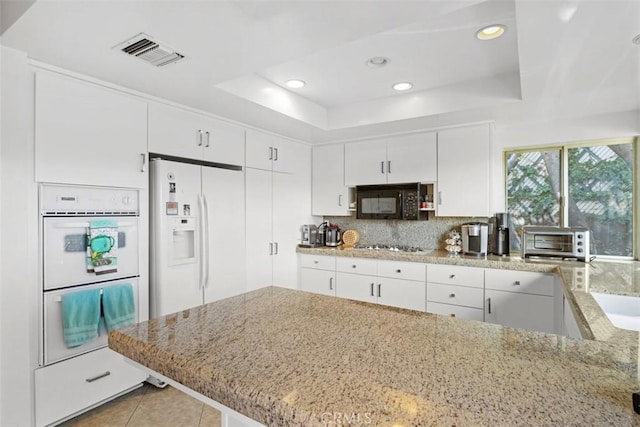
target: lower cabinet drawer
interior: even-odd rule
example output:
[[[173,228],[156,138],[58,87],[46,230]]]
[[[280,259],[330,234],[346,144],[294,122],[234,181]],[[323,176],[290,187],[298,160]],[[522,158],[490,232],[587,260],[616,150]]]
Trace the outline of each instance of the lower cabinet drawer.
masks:
[[[336,262],[335,256],[324,255],[320,255],[300,254],[300,263],[301,267],[308,268],[320,269],[325,270],[335,270]]]
[[[415,262],[406,262],[383,260],[378,260],[378,276],[401,279],[419,281],[426,281],[426,264]]]
[[[494,269],[485,269],[485,285],[486,289],[533,294],[539,295],[550,296],[554,296],[554,275],[542,273],[504,270]]]
[[[35,370],[35,393],[36,423],[38,427],[47,425],[78,413],[112,397],[132,388],[146,379],[147,374],[123,360],[123,356],[107,348],[104,348],[70,359]]]
[[[356,274],[377,275],[377,267],[378,261],[375,259],[370,259],[346,257],[337,257],[336,262],[336,270],[340,272]]]
[[[484,313],[483,309],[473,308],[439,303],[427,301],[427,312],[459,318],[465,320],[471,320],[484,321]]]
[[[484,307],[484,290],[481,288],[474,288],[461,286],[449,285],[434,283],[427,283],[427,301],[431,301],[440,303],[470,307],[481,309]]]

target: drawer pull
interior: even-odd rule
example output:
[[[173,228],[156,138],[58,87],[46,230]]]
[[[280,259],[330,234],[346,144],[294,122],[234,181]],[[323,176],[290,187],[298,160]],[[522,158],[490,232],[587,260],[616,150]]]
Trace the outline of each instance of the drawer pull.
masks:
[[[455,298],[455,293],[452,293],[448,296],[451,298]]]
[[[449,277],[450,279],[454,279],[455,278],[455,274],[451,274]]]
[[[357,265],[352,265],[352,269],[353,267],[355,270],[356,266]]]
[[[520,284],[520,281],[516,281],[515,280],[514,285],[519,286],[520,286],[521,282]]]
[[[316,260],[315,259],[314,264],[318,264],[320,262]]]
[[[94,377],[88,378],[85,381],[89,383],[91,383],[98,380],[108,376],[111,374],[110,371],[107,371]]]
[[[396,272],[397,273],[401,273],[401,269],[397,269]]]
[[[456,317],[455,313],[451,313],[450,316],[451,317]]]

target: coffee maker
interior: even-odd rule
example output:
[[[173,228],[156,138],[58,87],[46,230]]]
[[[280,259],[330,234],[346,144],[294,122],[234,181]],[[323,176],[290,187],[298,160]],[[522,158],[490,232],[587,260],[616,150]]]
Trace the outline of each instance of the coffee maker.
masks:
[[[488,240],[488,223],[472,222],[461,225],[462,235],[462,244],[463,254],[467,254],[479,256],[487,254]]]
[[[494,217],[491,220],[492,229],[491,244],[492,248],[491,252],[496,255],[505,256],[509,255],[510,251],[509,232],[509,220],[508,213],[496,213]]]

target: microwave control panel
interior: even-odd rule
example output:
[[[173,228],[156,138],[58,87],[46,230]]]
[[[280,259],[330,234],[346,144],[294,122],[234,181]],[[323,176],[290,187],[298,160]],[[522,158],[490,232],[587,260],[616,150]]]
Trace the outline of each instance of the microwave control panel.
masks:
[[[418,218],[419,197],[418,193],[413,191],[405,191],[403,199],[403,211],[402,215],[403,219],[408,220],[417,220]]]

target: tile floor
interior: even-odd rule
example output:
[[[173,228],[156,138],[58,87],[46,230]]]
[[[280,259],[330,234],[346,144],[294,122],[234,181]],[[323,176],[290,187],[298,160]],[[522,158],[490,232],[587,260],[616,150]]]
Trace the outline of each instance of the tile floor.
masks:
[[[210,407],[170,386],[160,389],[145,383],[142,387],[68,421],[62,424],[63,427],[173,427],[217,427],[221,426],[221,413],[215,409]]]

